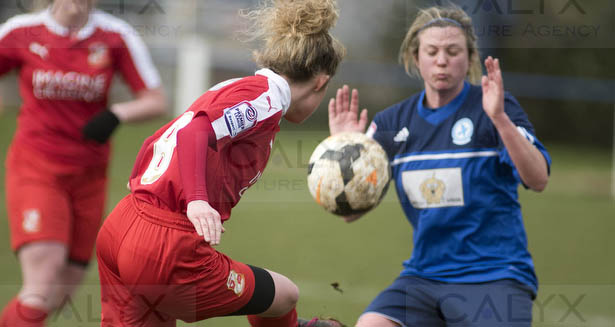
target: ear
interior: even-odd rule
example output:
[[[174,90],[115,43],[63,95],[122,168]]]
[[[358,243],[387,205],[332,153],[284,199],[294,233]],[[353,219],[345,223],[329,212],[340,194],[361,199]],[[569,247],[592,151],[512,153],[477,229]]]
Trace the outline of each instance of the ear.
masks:
[[[326,86],[332,76],[325,74],[318,74],[316,77],[316,81],[314,87],[314,91],[317,92],[321,90],[322,88]]]

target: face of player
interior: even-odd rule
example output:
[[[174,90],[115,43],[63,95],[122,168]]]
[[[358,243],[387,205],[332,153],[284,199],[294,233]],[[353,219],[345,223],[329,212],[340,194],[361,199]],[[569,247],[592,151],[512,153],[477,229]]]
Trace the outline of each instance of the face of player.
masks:
[[[430,27],[423,31],[419,35],[419,45],[418,54],[415,58],[416,65],[424,81],[426,89],[431,89],[431,91],[442,92],[460,90],[463,86],[463,82],[467,75],[470,63],[467,45],[466,38],[461,28],[448,26],[450,27]]]
[[[328,83],[330,76],[323,73],[320,73],[309,81],[298,87],[296,86],[291,86],[291,105],[286,114],[285,117],[289,122],[300,124],[313,114],[324,99],[328,87]],[[298,95],[295,98],[292,94],[294,89]]]
[[[52,12],[59,22],[65,25],[84,25],[89,15],[90,11],[94,8],[96,0],[54,0],[52,4]],[[71,28],[76,26],[67,26]]]

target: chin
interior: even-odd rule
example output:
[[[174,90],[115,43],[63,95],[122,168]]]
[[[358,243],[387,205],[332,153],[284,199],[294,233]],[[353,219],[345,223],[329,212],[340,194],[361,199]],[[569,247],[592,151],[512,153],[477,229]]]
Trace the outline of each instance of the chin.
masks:
[[[307,118],[308,117],[303,118],[290,115],[287,114],[284,118],[288,121],[295,124],[300,124],[306,120]]]
[[[463,82],[455,83],[454,83],[450,81],[438,81],[433,84],[433,88],[437,91],[450,91],[455,89]]]

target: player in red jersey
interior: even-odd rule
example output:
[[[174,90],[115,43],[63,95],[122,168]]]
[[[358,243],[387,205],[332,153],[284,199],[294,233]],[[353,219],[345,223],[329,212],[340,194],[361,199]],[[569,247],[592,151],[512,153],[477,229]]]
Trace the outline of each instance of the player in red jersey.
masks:
[[[7,156],[6,169],[6,184],[7,204],[12,246],[21,265],[23,285],[19,293],[4,309],[0,317],[0,326],[42,326],[47,315],[62,304],[80,283],[92,254],[97,232],[104,210],[109,152],[108,138],[119,123],[134,121],[165,113],[166,107],[158,73],[143,42],[127,23],[93,8],[93,0],[54,0],[46,11],[12,17],[0,27],[0,74],[13,70],[18,70],[20,93],[23,101],[18,118],[18,127]],[[136,97],[131,101],[111,104],[106,101],[114,72],[120,72]]]
[[[236,261],[212,248],[220,242],[224,221],[230,218],[232,209],[240,200],[245,191],[259,179],[265,167],[282,118],[294,123],[301,123],[311,115],[323,100],[329,80],[334,74],[344,54],[344,47],[328,33],[338,17],[335,0],[309,0],[289,1],[273,0],[244,15],[254,23],[253,33],[265,42],[264,47],[255,52],[255,60],[262,68],[253,76],[230,80],[216,85],[201,96],[181,115],[163,127],[145,141],[139,153],[129,182],[131,193],[119,203],[103,224],[97,240],[97,253],[101,286],[102,326],[175,326],[177,319],[192,322],[214,317],[247,314],[250,325],[255,327],[342,326],[334,320],[299,320],[295,308],[298,298],[298,287],[284,275]]]

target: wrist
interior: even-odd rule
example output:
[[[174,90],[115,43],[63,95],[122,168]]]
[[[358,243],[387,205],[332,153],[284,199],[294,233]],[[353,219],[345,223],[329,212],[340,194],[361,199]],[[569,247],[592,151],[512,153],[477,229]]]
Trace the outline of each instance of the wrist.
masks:
[[[489,117],[496,128],[498,128],[506,126],[511,124],[512,123],[510,119],[507,114],[503,111],[502,111],[490,116]]]
[[[120,123],[124,121],[124,119],[122,115],[118,105],[116,104],[112,104],[114,105],[109,106],[108,111],[113,114],[113,116],[117,119],[118,123]]]

